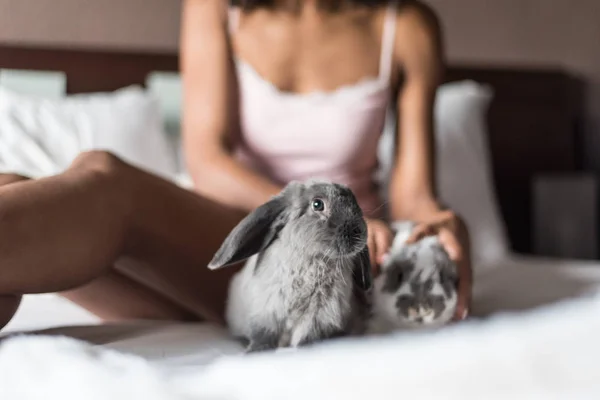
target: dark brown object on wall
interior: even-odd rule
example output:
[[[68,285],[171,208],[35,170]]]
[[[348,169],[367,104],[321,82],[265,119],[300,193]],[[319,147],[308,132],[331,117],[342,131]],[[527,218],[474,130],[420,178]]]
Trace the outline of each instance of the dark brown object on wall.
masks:
[[[494,99],[490,107],[488,117],[491,153],[496,191],[503,216],[507,223],[508,233],[515,251],[525,253],[533,252],[533,217],[532,202],[533,184],[537,175],[548,173],[568,172],[578,170],[582,161],[579,129],[582,106],[582,96],[581,81],[563,71],[552,69],[524,69],[489,67],[455,67],[448,70],[446,81],[470,79],[491,85],[494,90]]]
[[[579,82],[564,71],[552,69],[530,69],[481,66],[449,66],[446,77],[446,82],[467,79],[489,84],[496,93],[488,114],[490,136],[489,140],[495,187],[513,249],[521,253],[530,253],[532,249],[532,183],[536,175],[544,173],[577,171],[580,160],[578,145],[579,141],[577,129],[581,108],[581,93]],[[67,93],[79,93],[114,90],[132,84],[144,84],[148,73],[155,71],[178,71],[178,58],[176,54],[133,53],[117,51],[36,48],[0,45],[0,68],[64,71],[67,75]]]

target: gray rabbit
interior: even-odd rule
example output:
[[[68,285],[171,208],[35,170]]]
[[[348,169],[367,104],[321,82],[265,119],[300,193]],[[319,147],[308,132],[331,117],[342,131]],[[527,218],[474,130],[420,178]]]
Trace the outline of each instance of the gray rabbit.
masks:
[[[453,317],[457,302],[458,273],[456,264],[451,260],[436,236],[428,236],[409,246],[405,242],[415,224],[410,221],[396,221],[390,225],[395,234],[391,249],[381,268],[381,274],[374,279],[372,316],[369,322],[368,333],[388,333],[399,330],[433,328],[440,327],[448,323]]]
[[[210,270],[246,260],[243,269],[235,275],[230,284],[226,314],[227,322],[232,335],[248,340],[248,352],[260,351],[286,347],[293,348],[340,336],[363,333],[369,310],[368,293],[372,283],[368,249],[366,245],[367,229],[362,212],[352,191],[344,185],[322,181],[290,182],[282,192],[253,211],[236,226],[227,237],[209,265]]]

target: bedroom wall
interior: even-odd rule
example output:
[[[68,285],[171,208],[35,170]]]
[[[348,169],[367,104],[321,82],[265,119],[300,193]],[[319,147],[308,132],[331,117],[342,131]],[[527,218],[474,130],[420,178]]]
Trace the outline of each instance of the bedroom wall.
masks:
[[[600,172],[600,52],[597,47],[600,36],[600,1],[594,0],[427,0],[438,12],[442,19],[446,35],[447,50],[450,61],[522,65],[554,65],[566,68],[585,79],[588,92],[586,129],[587,135],[588,164]]]
[[[590,83],[588,130],[591,154],[600,154],[600,53],[597,42],[600,37],[600,0],[427,0],[441,15],[446,34],[447,50],[450,61],[528,65],[551,64],[565,67],[585,77]],[[143,50],[174,51],[177,47],[181,0],[0,0],[0,42],[87,47],[102,47]],[[592,163],[600,170],[600,157],[590,157]]]
[[[180,0],[0,0],[0,42],[87,47],[100,47],[173,51],[177,47]]]

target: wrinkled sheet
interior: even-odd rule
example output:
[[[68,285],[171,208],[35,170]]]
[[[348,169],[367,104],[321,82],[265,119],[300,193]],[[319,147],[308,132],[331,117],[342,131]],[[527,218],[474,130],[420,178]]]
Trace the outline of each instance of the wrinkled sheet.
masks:
[[[597,338],[600,330],[600,295],[596,289],[600,273],[596,264],[580,263],[576,265],[542,262],[530,264],[515,261],[506,265],[502,275],[481,278],[479,311],[482,318],[459,324],[434,332],[408,332],[382,337],[331,340],[313,348],[248,356],[240,354],[241,348],[228,338],[224,330],[205,324],[138,324],[71,328],[69,336],[88,340],[83,342],[57,335],[67,333],[69,329],[44,331],[37,335],[13,336],[0,342],[0,398],[21,399],[91,399],[199,400],[336,399],[354,400],[411,398],[434,399],[600,399],[600,369],[596,367],[600,354]],[[491,310],[503,302],[493,298],[499,294],[504,302],[505,312]],[[519,301],[516,295],[526,286],[530,292]],[[560,288],[564,297],[543,292]]]
[[[66,335],[122,351],[130,352],[161,363],[171,365],[205,364],[220,354],[229,354],[241,351],[240,345],[229,338],[226,331],[222,328],[203,323],[194,324],[135,322],[124,324],[101,325],[96,317],[65,299],[52,294],[27,296],[16,316],[2,333],[6,334],[23,331],[36,331],[54,335]],[[600,289],[600,262],[546,259],[538,257],[522,257],[512,256],[476,270],[472,318],[476,320],[486,319],[490,316],[526,312],[541,307],[580,297]]]

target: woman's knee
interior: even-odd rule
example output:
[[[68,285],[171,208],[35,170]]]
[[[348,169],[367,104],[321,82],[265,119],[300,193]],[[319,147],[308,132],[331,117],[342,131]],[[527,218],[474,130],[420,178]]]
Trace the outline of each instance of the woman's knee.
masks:
[[[104,191],[108,191],[116,193],[123,193],[128,188],[126,171],[129,166],[117,156],[111,152],[98,150],[94,150],[84,152],[78,155],[69,168],[68,172],[75,174],[85,182],[96,186],[101,185]]]
[[[17,311],[21,302],[21,296],[11,295],[0,295],[0,330],[7,325],[13,317]]]
[[[67,172],[81,184],[88,188],[88,193],[92,193],[122,210],[127,215],[133,203],[132,199],[134,182],[131,182],[129,171],[131,167],[114,154],[106,151],[94,150],[81,153],[73,162]]]
[[[74,169],[82,171],[105,175],[115,175],[127,165],[117,156],[115,154],[108,151],[98,150],[92,150],[90,151],[82,152],[77,156],[71,165],[70,169]]]

